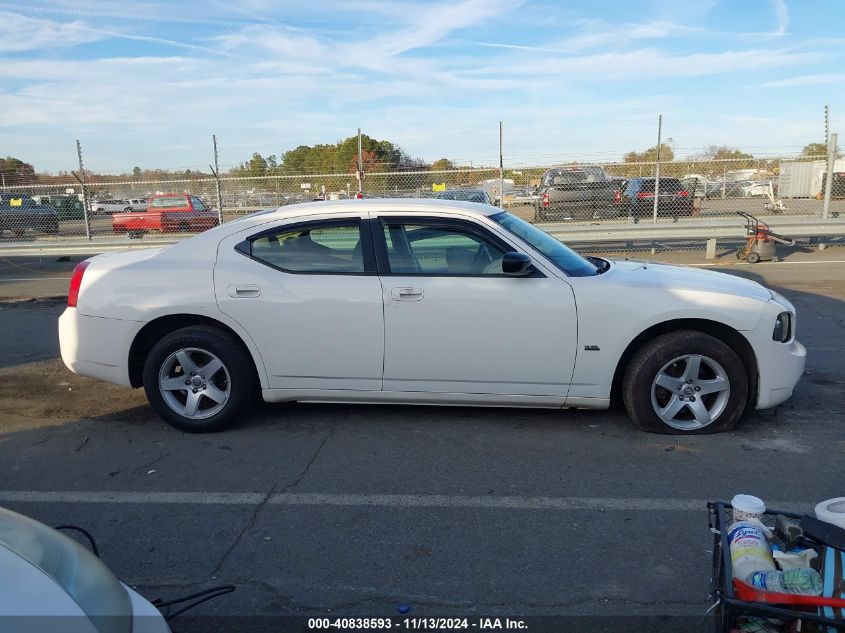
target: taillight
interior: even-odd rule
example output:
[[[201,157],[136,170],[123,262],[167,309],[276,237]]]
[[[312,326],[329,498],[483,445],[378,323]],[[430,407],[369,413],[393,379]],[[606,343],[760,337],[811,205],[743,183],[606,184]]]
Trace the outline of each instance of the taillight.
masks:
[[[642,191],[637,194],[637,198],[640,199],[654,198],[654,193],[652,192],[646,192]]]
[[[548,192],[545,192],[542,197],[542,203],[543,207],[549,207],[550,203],[550,199],[549,194]]]
[[[613,199],[613,203],[617,203],[621,202],[621,191],[619,190],[615,190],[614,192]]]
[[[84,273],[90,262],[86,260],[79,263],[74,268],[70,284],[67,303],[68,307],[76,307],[81,284]]]
[[[677,195],[683,197],[687,197],[689,196],[689,192],[686,190],[682,190],[678,192],[677,191]]]

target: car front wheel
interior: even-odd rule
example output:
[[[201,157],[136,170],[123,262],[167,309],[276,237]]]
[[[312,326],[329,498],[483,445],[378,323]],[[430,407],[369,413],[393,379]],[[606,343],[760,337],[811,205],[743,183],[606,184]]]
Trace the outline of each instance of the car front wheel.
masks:
[[[725,431],[736,425],[745,410],[749,395],[747,374],[741,359],[728,345],[713,336],[698,331],[678,331],[661,335],[645,345],[634,355],[625,372],[622,387],[625,408],[635,424],[645,431],[664,434],[704,434]]]
[[[251,403],[255,390],[255,381],[251,357],[241,344],[230,335],[216,328],[196,326],[180,329],[165,336],[152,348],[145,361],[143,374],[145,391],[150,404],[165,421],[183,431],[201,433],[221,430],[233,424]]]

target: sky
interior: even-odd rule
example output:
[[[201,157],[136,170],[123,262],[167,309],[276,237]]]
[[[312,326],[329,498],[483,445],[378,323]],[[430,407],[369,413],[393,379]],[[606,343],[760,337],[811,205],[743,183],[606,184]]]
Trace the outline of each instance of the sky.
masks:
[[[205,170],[213,159],[212,134],[217,134],[221,167],[225,170],[257,153],[279,155],[301,144],[331,143],[355,134],[359,127],[370,137],[395,141],[411,156],[431,161],[444,156],[462,165],[498,165],[498,122],[503,121],[505,166],[543,165],[570,160],[617,161],[627,150],[643,150],[656,143],[658,114],[663,113],[663,138],[670,138],[677,156],[691,155],[711,144],[733,146],[761,156],[796,154],[806,143],[824,141],[824,104],[830,104],[832,131],[845,117],[845,3],[838,0],[453,0],[416,2],[261,0],[198,1],[20,0],[0,3],[0,155],[12,155],[49,172],[76,169],[75,139],[82,142],[86,168],[105,173],[131,172],[132,167]]]

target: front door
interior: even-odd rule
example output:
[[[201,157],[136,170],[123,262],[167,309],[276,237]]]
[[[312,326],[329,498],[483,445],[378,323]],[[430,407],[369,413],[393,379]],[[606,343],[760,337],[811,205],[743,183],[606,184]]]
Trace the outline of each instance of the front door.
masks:
[[[381,390],[383,354],[383,314],[381,285],[376,272],[369,231],[362,233],[360,217],[335,218],[293,220],[247,234],[232,235],[220,244],[214,277],[217,302],[220,309],[243,326],[256,343],[268,372],[269,387],[278,389]]]
[[[383,291],[385,332],[384,391],[396,391],[565,397],[572,377],[576,347],[576,312],[572,288],[558,277],[538,271],[524,278],[502,274],[501,259],[505,252],[517,250],[475,221],[433,217],[427,218],[383,215],[373,225]]]

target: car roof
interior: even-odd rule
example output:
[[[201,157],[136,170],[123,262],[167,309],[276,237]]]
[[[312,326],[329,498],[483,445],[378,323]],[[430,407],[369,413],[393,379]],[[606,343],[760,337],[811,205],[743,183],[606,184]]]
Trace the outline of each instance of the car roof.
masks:
[[[410,215],[459,210],[461,212],[484,216],[489,216],[501,213],[503,209],[489,205],[474,202],[429,198],[366,198],[358,199],[320,201],[280,207],[271,213],[276,214],[280,217],[288,217],[298,215],[310,215],[316,211],[327,214],[343,214],[358,210],[371,211],[395,211],[405,213]]]

